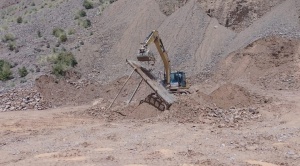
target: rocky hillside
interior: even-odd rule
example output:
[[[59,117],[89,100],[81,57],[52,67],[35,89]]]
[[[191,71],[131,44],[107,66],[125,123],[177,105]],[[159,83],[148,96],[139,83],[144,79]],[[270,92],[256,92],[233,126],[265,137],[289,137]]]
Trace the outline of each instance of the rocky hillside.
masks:
[[[289,37],[299,37],[299,2],[295,0],[274,0],[270,1],[254,0],[241,0],[237,1],[229,0],[224,1],[188,0],[170,0],[166,1],[156,0],[103,0],[99,1],[93,0],[72,0],[46,0],[40,1],[16,0],[14,1],[1,1],[0,35],[2,40],[0,44],[0,58],[10,63],[12,73],[8,80],[0,82],[1,90],[24,86],[32,86],[35,79],[41,75],[47,74],[66,75],[65,70],[71,69],[76,73],[76,78],[84,78],[96,81],[102,84],[112,81],[129,73],[131,69],[125,62],[127,58],[134,59],[140,44],[153,29],[158,29],[169,55],[174,70],[185,70],[189,76],[196,75],[202,72],[210,73],[214,68],[216,63],[223,57],[234,51],[244,47],[260,38],[271,35],[281,35]],[[156,72],[162,70],[162,64],[157,61]],[[156,48],[152,47],[154,53]],[[25,66],[26,72],[22,70]],[[76,58],[74,62],[72,57]]]

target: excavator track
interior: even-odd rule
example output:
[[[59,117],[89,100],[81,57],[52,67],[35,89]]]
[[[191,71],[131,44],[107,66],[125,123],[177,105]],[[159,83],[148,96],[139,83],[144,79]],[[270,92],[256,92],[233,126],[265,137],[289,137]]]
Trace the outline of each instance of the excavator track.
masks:
[[[170,105],[166,104],[164,100],[159,96],[155,93],[152,93],[145,98],[145,99],[140,101],[140,104],[144,103],[144,102],[149,104],[162,111],[167,110],[170,108]]]

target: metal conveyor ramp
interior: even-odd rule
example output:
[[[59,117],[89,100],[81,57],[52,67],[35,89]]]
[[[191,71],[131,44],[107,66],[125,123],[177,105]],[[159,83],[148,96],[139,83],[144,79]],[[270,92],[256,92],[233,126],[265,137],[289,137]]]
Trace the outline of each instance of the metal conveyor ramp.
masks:
[[[138,62],[129,60],[126,60],[131,67],[134,68],[134,69],[142,78],[155,92],[158,96],[164,100],[169,106],[175,102],[176,100],[175,96],[171,94],[159,83],[155,80],[151,73]]]

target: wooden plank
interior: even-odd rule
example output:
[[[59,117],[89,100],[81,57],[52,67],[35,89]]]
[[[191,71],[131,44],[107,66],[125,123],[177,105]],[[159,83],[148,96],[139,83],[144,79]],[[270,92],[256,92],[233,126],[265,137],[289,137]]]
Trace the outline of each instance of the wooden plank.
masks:
[[[166,103],[170,105],[174,103],[176,101],[175,97],[171,94],[160,84],[155,80],[151,79],[151,73],[145,73],[146,69],[141,66],[138,62],[134,61],[126,60],[130,66],[134,68],[135,70],[144,80],[155,92],[158,95],[164,100],[165,100]]]

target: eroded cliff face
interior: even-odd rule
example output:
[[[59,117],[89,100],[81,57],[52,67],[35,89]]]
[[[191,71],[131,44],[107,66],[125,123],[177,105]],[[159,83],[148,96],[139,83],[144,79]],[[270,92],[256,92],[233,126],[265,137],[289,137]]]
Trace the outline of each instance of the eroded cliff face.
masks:
[[[197,0],[203,10],[205,10],[209,16],[217,18],[220,24],[225,26],[237,32],[239,32],[250,26],[253,22],[260,18],[265,14],[270,11],[273,7],[285,1],[286,0],[271,0],[267,1],[263,0]],[[170,15],[183,6],[190,0],[156,0],[160,7],[160,9],[164,14],[168,16]]]

